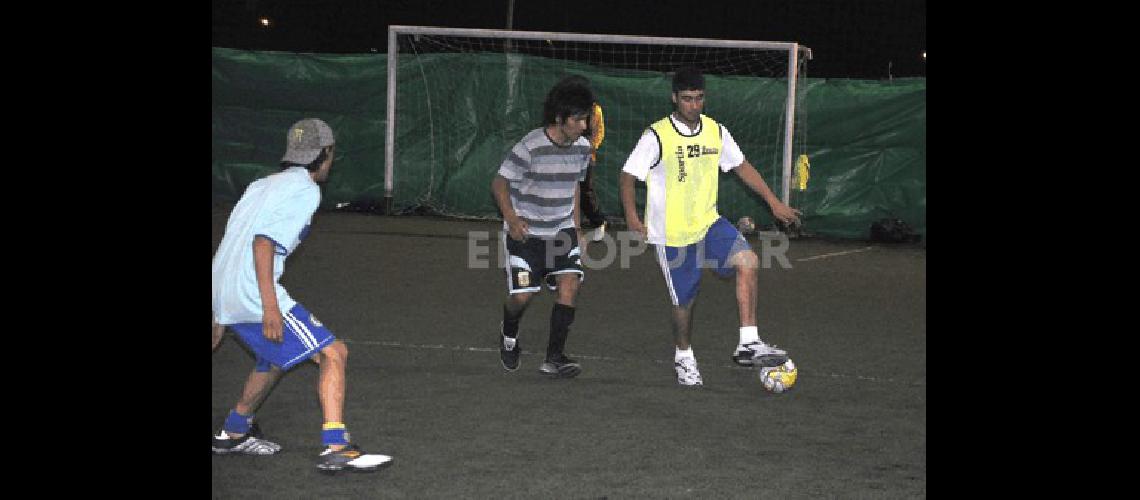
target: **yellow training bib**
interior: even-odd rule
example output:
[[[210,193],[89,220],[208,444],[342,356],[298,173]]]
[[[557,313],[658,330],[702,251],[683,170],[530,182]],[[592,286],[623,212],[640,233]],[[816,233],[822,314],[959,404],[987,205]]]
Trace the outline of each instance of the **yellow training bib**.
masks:
[[[675,247],[688,245],[703,239],[709,227],[720,217],[716,208],[719,180],[719,159],[723,144],[719,124],[707,116],[702,115],[700,129],[696,134],[689,136],[682,135],[668,116],[650,126],[661,142],[661,160],[653,169],[663,169],[663,172],[651,173],[647,178],[648,192],[646,221],[648,225],[660,224],[659,217],[664,217],[665,245]],[[657,196],[663,196],[664,200],[653,200]],[[662,183],[664,189],[653,184]]]

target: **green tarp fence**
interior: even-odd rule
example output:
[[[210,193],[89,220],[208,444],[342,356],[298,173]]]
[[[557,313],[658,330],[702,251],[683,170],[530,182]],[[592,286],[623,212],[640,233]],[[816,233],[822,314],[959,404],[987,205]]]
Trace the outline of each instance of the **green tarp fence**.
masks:
[[[323,192],[322,209],[349,202],[380,203],[384,197],[387,56],[378,54],[304,54],[212,48],[212,189],[214,202],[234,202],[252,180],[278,170],[286,128],[297,119],[313,116],[326,120],[337,134],[336,163]],[[448,54],[419,55],[440,59],[431,64],[401,56],[393,201],[395,210],[424,206],[449,214],[478,217],[498,217],[489,186],[504,154],[518,138],[541,123],[541,102],[550,85],[565,72],[567,63],[526,56],[494,57]],[[801,124],[794,153],[809,155],[811,170],[806,192],[792,191],[792,205],[804,212],[805,229],[814,234],[843,238],[866,238],[875,219],[898,217],[926,235],[926,83],[924,78],[883,81],[803,78],[797,112]],[[617,180],[622,164],[646,125],[670,112],[668,76],[650,72],[618,71],[579,66],[572,70],[591,79],[606,111],[606,138],[599,153],[595,184],[601,206],[610,216],[621,216]],[[782,110],[741,105],[786,93],[783,82],[771,79],[709,76],[707,113],[725,125],[777,195],[780,191],[779,143],[746,138],[742,129],[761,120],[778,120]],[[750,214],[762,226],[772,221],[764,204],[732,174],[721,175],[719,211],[731,220]],[[423,81],[451,81],[445,92],[425,90]],[[661,105],[623,108],[625,102],[648,99]],[[644,203],[644,184],[639,183],[639,205]]]

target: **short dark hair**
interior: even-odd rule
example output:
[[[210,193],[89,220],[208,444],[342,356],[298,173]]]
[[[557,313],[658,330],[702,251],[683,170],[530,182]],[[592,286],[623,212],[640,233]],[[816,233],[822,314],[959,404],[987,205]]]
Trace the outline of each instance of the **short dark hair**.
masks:
[[[322,147],[317,157],[307,165],[284,161],[280,162],[281,169],[284,170],[296,166],[300,166],[305,167],[307,171],[314,172],[319,170],[320,166],[328,157],[329,152],[334,145]]]
[[[558,123],[559,119],[564,120],[569,117],[582,114],[588,114],[591,110],[595,101],[594,96],[588,85],[588,80],[578,75],[572,75],[563,79],[553,86],[546,96],[543,107],[543,126]]]
[[[686,67],[677,71],[674,75],[672,85],[672,89],[674,93],[686,90],[705,90],[705,81],[701,71],[693,67]]]

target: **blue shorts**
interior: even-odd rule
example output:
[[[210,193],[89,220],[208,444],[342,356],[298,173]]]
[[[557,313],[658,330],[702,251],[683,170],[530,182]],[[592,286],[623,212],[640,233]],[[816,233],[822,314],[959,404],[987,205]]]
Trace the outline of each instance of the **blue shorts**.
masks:
[[[321,349],[336,340],[335,336],[299,303],[283,316],[282,342],[273,342],[264,337],[262,323],[241,323],[229,325],[243,342],[257,355],[259,368],[267,362],[282,369],[287,370],[315,354]]]
[[[674,247],[662,245],[655,245],[659,264],[665,277],[670,296],[674,305],[683,306],[688,305],[697,296],[702,269],[714,269],[721,277],[729,277],[735,273],[735,268],[728,263],[732,256],[741,251],[752,249],[734,225],[721,216],[709,229],[702,241],[683,247]]]

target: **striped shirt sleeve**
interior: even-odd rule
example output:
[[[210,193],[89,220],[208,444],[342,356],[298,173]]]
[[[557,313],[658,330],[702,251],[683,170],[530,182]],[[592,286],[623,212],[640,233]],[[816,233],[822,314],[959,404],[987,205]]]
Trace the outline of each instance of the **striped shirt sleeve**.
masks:
[[[497,174],[510,181],[518,181],[522,180],[525,173],[530,169],[531,157],[530,151],[525,146],[521,140],[508,152],[499,169]]]

